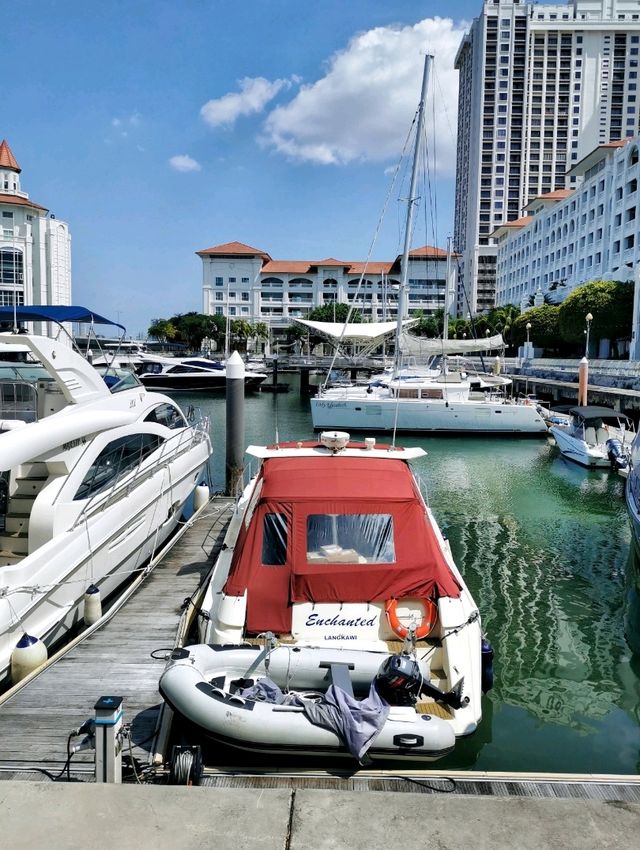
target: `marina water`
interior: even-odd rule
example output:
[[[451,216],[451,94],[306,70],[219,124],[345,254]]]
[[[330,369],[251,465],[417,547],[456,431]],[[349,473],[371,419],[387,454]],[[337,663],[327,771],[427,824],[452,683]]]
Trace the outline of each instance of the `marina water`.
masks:
[[[404,435],[397,443],[422,446],[429,454],[414,465],[441,528],[450,539],[453,555],[480,609],[485,631],[495,650],[495,685],[483,701],[483,721],[475,735],[458,742],[455,753],[431,766],[437,769],[472,768],[477,770],[639,774],[640,770],[640,654],[633,655],[630,645],[640,653],[640,622],[637,588],[640,584],[639,569],[634,558],[621,478],[604,471],[589,471],[562,459],[546,438],[431,437]],[[273,444],[277,431],[280,441],[312,438],[308,399],[298,397],[298,376],[282,375],[292,386],[291,393],[247,395],[245,444]],[[193,403],[211,416],[214,453],[212,465],[214,489],[224,489],[225,397],[179,395],[181,404]]]

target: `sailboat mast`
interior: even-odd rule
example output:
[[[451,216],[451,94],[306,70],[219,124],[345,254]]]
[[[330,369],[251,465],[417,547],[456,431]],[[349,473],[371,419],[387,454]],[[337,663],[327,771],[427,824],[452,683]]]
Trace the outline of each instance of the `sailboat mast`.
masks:
[[[417,116],[416,136],[409,194],[402,260],[402,274],[398,297],[398,308],[397,315],[395,365],[397,371],[400,367],[401,354],[400,349],[400,341],[406,309],[407,299],[408,262],[412,232],[412,225],[414,208],[417,198],[415,194],[422,136],[424,121],[424,109],[429,77],[433,55],[427,54],[425,58],[421,93]]]

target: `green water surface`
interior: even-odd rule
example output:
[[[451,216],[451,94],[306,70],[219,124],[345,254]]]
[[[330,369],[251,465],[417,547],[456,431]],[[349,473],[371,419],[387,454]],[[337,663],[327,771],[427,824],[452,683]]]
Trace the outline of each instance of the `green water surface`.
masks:
[[[495,650],[495,687],[484,699],[482,724],[473,736],[459,742],[454,754],[436,763],[438,769],[465,768],[493,771],[532,771],[635,774],[640,773],[640,656],[632,654],[629,645],[640,648],[640,624],[625,610],[638,578],[623,494],[623,480],[605,471],[589,471],[561,458],[546,438],[491,438],[402,436],[397,443],[422,446],[429,454],[414,464],[442,530],[449,537],[455,559],[481,612],[484,630]],[[265,444],[280,440],[309,438],[313,435],[308,399],[299,398],[297,376],[280,376],[293,385],[289,394],[247,396],[245,412],[245,443]],[[194,403],[210,416],[214,454],[212,466],[214,488],[224,489],[225,463],[225,397],[210,395],[179,396],[180,404]]]

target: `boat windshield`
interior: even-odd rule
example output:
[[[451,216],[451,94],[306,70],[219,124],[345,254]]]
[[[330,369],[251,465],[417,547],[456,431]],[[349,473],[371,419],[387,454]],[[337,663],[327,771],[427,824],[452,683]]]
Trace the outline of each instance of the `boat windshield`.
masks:
[[[98,367],[97,370],[102,376],[104,381],[111,393],[115,393],[142,386],[141,382],[133,372],[129,370],[111,367]]]
[[[391,514],[310,514],[307,519],[307,559],[309,563],[395,563],[395,556],[393,529],[393,520]]]

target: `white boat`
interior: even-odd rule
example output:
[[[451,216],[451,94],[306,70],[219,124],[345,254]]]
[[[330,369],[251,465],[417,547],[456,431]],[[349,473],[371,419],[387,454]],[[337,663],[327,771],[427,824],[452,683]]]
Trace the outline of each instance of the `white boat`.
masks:
[[[627,417],[609,408],[590,405],[570,408],[570,419],[551,424],[549,430],[562,454],[566,457],[586,467],[595,467],[617,469],[625,469],[629,462],[630,449],[634,436],[633,425]]]
[[[0,361],[4,348],[13,349],[18,345],[34,364],[15,365],[15,376],[2,379],[0,458],[0,679],[7,675],[14,649],[25,633],[51,646],[83,618],[83,598],[88,588],[97,588],[104,599],[145,564],[177,526],[185,503],[201,480],[211,452],[208,420],[192,422],[168,396],[147,391],[130,372],[109,389],[100,374],[78,352],[57,339],[21,333],[0,335]]]
[[[408,463],[426,454],[422,449],[376,446],[373,437],[360,444],[351,442],[348,434],[329,432],[316,441],[247,448],[248,455],[260,461],[259,469],[240,497],[204,596],[197,644],[177,651],[160,679],[160,691],[172,708],[217,740],[245,749],[271,752],[352,755],[340,734],[319,730],[298,703],[295,711],[235,691],[257,686],[265,674],[285,693],[285,706],[301,691],[321,692],[314,702],[337,698],[335,688],[354,697],[349,707],[358,713],[382,695],[391,708],[370,742],[369,758],[436,759],[452,749],[456,737],[472,734],[481,720],[483,658],[481,616]]]
[[[226,390],[226,368],[225,363],[197,357],[173,358],[146,354],[136,369],[136,373],[143,384],[150,389],[170,391],[209,391]],[[245,369],[245,390],[257,389],[267,378],[267,373]]]
[[[436,378],[417,376],[413,378],[393,377],[385,383],[363,387],[332,388],[321,392],[310,401],[314,429],[334,428],[358,431],[362,433],[391,431],[534,435],[546,433],[548,429],[538,405],[519,400],[508,398],[494,386],[474,387],[472,379],[452,372]]]
[[[396,358],[392,377],[386,382],[375,382],[364,388],[339,387],[321,390],[310,402],[314,429],[336,428],[364,433],[379,432],[432,432],[492,434],[542,434],[547,432],[547,427],[536,406],[506,398],[498,389],[510,382],[497,376],[479,387],[475,378],[448,370],[448,354],[485,350],[502,343],[502,338],[473,341],[448,339],[448,320],[444,322],[443,340],[431,341],[433,353],[440,350],[442,357],[441,375],[416,374],[408,378],[402,374],[403,330],[408,321],[406,317],[410,245],[414,207],[417,201],[417,176],[424,119],[424,105],[428,72],[426,65],[418,117],[401,268],[402,276],[399,288],[395,343]],[[444,315],[448,318],[451,283],[451,274],[446,276]]]
[[[630,452],[630,460],[625,490],[626,501],[631,523],[631,528],[637,551],[640,552],[640,434],[637,434],[633,440]]]

